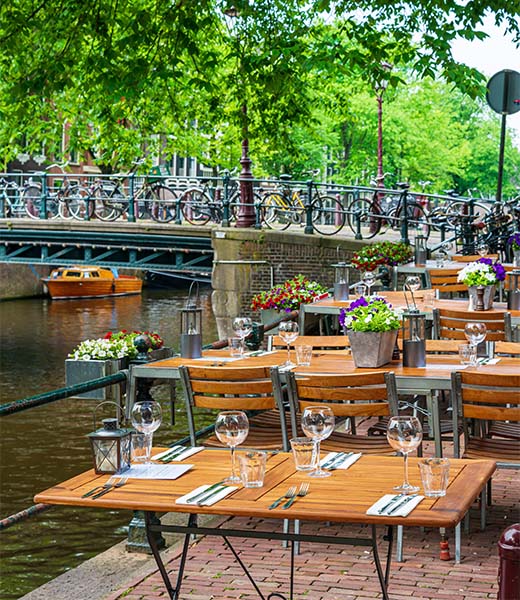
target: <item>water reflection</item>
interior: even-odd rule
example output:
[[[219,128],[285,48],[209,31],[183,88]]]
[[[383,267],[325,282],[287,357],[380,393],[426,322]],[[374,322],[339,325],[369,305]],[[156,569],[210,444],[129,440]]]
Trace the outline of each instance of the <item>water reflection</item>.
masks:
[[[179,330],[179,310],[185,303],[186,291],[151,290],[137,296],[87,300],[52,301],[45,299],[16,300],[0,303],[0,403],[38,394],[64,385],[64,361],[70,351],[83,339],[100,337],[110,330],[154,330],[160,333],[168,345],[178,348]],[[0,514],[2,518],[31,506],[34,494],[68,477],[90,468],[91,456],[85,434],[93,430],[92,412],[97,401],[67,399],[3,418],[0,422],[1,483]],[[130,512],[55,507],[2,533],[0,599],[15,599],[124,538],[125,528],[131,517]],[[175,430],[168,426],[168,417],[154,437],[157,441],[166,443],[187,433],[182,408],[178,407]],[[210,290],[202,290],[201,296],[204,313],[204,344],[217,338],[210,300]],[[163,402],[163,415],[169,415],[168,403]]]

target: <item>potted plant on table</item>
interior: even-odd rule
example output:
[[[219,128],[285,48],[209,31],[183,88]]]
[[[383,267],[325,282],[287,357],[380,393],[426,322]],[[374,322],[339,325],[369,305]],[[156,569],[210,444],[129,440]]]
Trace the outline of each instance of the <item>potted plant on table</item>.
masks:
[[[362,297],[352,302],[348,308],[340,310],[339,322],[344,331],[349,338],[354,362],[356,367],[376,368],[391,361],[401,321],[401,312],[393,307],[383,298],[375,296],[368,298]]]
[[[500,263],[496,262],[489,258],[483,257],[469,264],[459,271],[457,279],[460,282],[468,286],[469,298],[469,310],[488,310],[492,308],[494,298],[497,285],[505,279],[506,273],[504,268]]]
[[[517,232],[508,238],[508,244],[511,248],[513,253],[513,267],[520,267],[520,232]]]
[[[151,359],[166,358],[169,354],[169,349],[164,348],[164,342],[157,332],[147,332],[122,330],[117,332],[108,332],[103,338],[83,340],[69,355],[65,362],[66,385],[73,385],[113,374],[127,367],[129,360],[137,357],[138,351],[133,341],[139,336],[147,335],[149,339],[149,352]],[[102,400],[111,399],[119,399],[119,386],[115,385],[83,393],[74,397]],[[154,352],[160,352],[165,351],[165,356],[154,356]]]
[[[391,242],[385,241],[365,246],[352,257],[352,265],[358,270],[362,272],[379,270],[379,276],[382,283],[385,288],[391,287],[391,271],[393,267],[401,264],[405,264],[411,261],[415,252],[412,247],[402,242]]]

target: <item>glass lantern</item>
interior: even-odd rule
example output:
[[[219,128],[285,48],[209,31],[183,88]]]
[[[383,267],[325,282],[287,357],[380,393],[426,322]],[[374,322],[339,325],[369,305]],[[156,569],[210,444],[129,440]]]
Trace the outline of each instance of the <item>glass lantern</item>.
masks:
[[[200,358],[202,355],[202,310],[198,305],[198,283],[194,281],[190,287],[186,306],[181,311],[181,320],[180,345],[181,357],[186,358]],[[197,295],[192,299],[192,288],[195,283],[197,283]]]
[[[90,441],[93,455],[94,467],[96,474],[111,474],[124,471],[130,467],[131,453],[131,439],[132,429],[119,428],[118,418],[107,418],[102,421],[103,427],[94,432],[87,434]]]
[[[402,328],[403,354],[403,366],[410,367],[424,367],[426,363],[425,323],[425,314],[415,309],[409,309],[403,313]]]
[[[428,249],[427,251],[426,238],[421,235],[417,235],[415,239],[414,252],[415,266],[424,266],[426,265]]]
[[[344,301],[348,300],[349,296],[349,267],[350,265],[344,262],[340,262],[332,265],[335,270],[334,297],[334,301]]]
[[[514,269],[508,273],[507,279],[508,283],[507,291],[508,293],[507,308],[511,310],[520,310],[520,269]]]

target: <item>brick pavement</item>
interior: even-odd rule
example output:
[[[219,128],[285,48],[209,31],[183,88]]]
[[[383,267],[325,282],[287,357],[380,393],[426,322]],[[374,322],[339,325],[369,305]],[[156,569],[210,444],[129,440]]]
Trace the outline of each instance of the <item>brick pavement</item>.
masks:
[[[499,470],[493,479],[493,506],[488,508],[488,524],[484,533],[479,530],[479,512],[477,504],[471,511],[471,534],[462,533],[462,564],[439,560],[439,532],[435,530],[405,529],[404,563],[393,562],[389,590],[391,600],[451,600],[454,596],[463,599],[496,599],[498,563],[497,543],[503,530],[509,525],[519,521],[520,472],[511,470]],[[361,547],[343,547],[318,544],[304,544],[295,562],[295,599],[316,600],[375,600],[382,597],[370,550]],[[182,600],[252,600],[258,597],[239,566],[220,538],[200,538],[190,549],[180,596]],[[290,553],[275,541],[236,538],[233,543],[242,559],[251,570],[261,590],[266,594],[275,591],[288,592]],[[107,600],[154,600],[167,598],[160,575],[156,571],[131,583],[110,596]],[[349,535],[363,534],[365,528],[357,525],[344,525],[341,533]],[[306,533],[318,533],[325,525],[304,522],[301,529]],[[168,556],[167,570],[175,575],[179,550]],[[248,524],[248,519],[236,518],[231,522],[238,527]],[[266,521],[251,525],[264,529],[271,527]],[[339,527],[327,527],[326,533],[330,534]],[[454,555],[454,542],[451,536],[450,549]],[[507,600],[520,600],[520,590],[518,597]]]

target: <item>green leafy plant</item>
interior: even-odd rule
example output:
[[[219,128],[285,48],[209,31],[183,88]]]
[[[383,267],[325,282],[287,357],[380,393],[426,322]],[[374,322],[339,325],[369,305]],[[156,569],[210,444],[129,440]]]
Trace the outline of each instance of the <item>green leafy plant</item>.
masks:
[[[365,271],[372,271],[383,265],[389,265],[393,266],[409,262],[413,256],[413,251],[412,247],[402,242],[378,242],[378,243],[366,246],[353,256],[351,263],[358,269]]]
[[[384,298],[378,297],[372,297],[367,299],[363,296],[351,303],[349,307],[341,310],[339,317],[340,325],[346,330],[350,330],[360,332],[384,332],[399,329],[401,321],[401,312],[393,307]]]
[[[274,286],[270,290],[261,292],[253,297],[250,305],[253,310],[271,309],[289,312],[299,308],[300,304],[305,303],[311,303],[316,299],[320,297],[325,297],[328,293],[326,288],[317,282],[310,280],[302,274],[299,274],[279,285]]]

